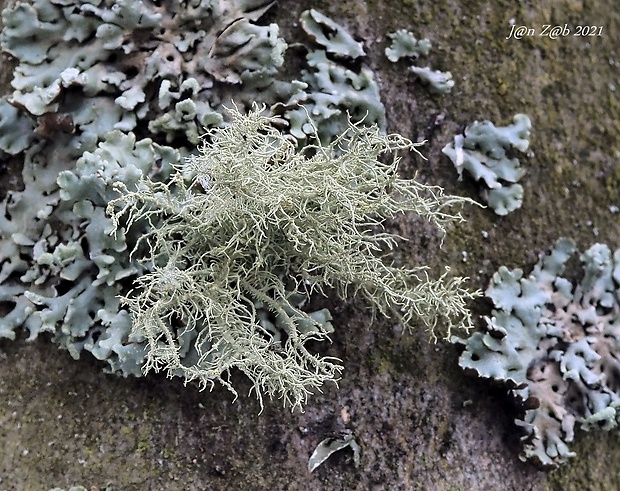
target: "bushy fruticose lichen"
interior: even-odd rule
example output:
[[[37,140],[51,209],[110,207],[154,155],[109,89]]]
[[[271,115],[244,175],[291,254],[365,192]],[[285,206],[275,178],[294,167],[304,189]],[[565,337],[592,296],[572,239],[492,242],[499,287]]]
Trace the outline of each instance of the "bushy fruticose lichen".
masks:
[[[259,109],[246,116],[231,110],[231,126],[210,131],[199,154],[176,166],[168,182],[153,182],[145,176],[132,189],[121,183],[115,187],[123,195],[111,202],[107,208],[118,234],[138,223],[151,224],[142,241],[148,243],[152,270],[136,280],[134,289],[122,299],[131,312],[134,332],[148,339],[147,369],[164,369],[211,387],[216,380],[234,392],[229,380],[230,369],[238,368],[252,380],[257,396],[281,397],[290,407],[302,406],[310,391],[338,377],[341,367],[336,359],[317,356],[308,349],[307,342],[328,338],[323,319],[304,313],[295,303],[294,298],[333,288],[342,298],[354,294],[365,298],[375,312],[396,317],[408,329],[419,319],[434,333],[439,323],[448,337],[453,328],[470,329],[470,317],[464,303],[475,294],[465,290],[462,278],[429,278],[426,266],[404,269],[388,266],[382,256],[396,245],[397,236],[381,231],[383,220],[401,212],[413,212],[441,227],[462,217],[451,209],[470,200],[444,195],[441,189],[398,177],[398,157],[384,164],[378,156],[401,149],[415,150],[418,145],[398,135],[384,136],[378,128],[353,125],[330,145],[307,146],[298,152],[293,142],[274,127],[278,120],[261,116]],[[182,340],[191,335],[197,356],[183,357]],[[273,313],[276,325],[262,322],[258,307]]]
[[[390,269],[366,271],[358,253],[367,254],[371,265],[381,263],[372,253],[391,246],[394,239],[382,234],[365,242],[336,242],[347,237],[332,233],[340,226],[370,237],[370,227],[399,208],[378,209],[383,191],[372,191],[362,181],[384,168],[370,169],[373,155],[401,147],[392,138],[382,145],[371,138],[351,138],[350,120],[386,130],[385,111],[373,73],[364,63],[364,48],[341,26],[313,9],[302,13],[300,26],[307,38],[301,72],[291,79],[280,74],[287,46],[276,25],[259,23],[274,1],[233,0],[188,2],[40,0],[31,3],[15,2],[4,10],[0,47],[15,59],[11,96],[0,99],[0,157],[23,155],[22,190],[10,190],[0,206],[0,337],[13,339],[19,329],[27,329],[30,341],[45,332],[77,359],[85,350],[106,363],[110,372],[139,376],[143,366],[169,369],[169,373],[208,383],[219,380],[228,385],[229,368],[239,367],[254,380],[258,393],[283,396],[294,407],[325,380],[336,379],[341,368],[335,360],[318,358],[304,349],[308,339],[324,339],[332,329],[330,311],[307,309],[308,294],[327,286],[335,286],[343,296],[351,287],[376,299],[382,313],[395,308],[407,321],[416,313],[433,327],[435,306],[450,318],[465,315],[460,280],[438,279],[439,292],[455,292],[454,303],[436,301],[434,283],[427,283],[424,268],[397,274]],[[289,175],[259,187],[266,201],[254,200],[244,216],[237,206],[242,194],[230,192],[231,202],[218,202],[223,180],[211,190],[203,172],[198,185],[179,176],[194,164],[179,164],[195,148],[204,129],[228,125],[223,105],[233,104],[245,111],[256,101],[286,135],[265,142],[265,153],[275,144],[274,162],[311,142],[320,141],[320,147],[308,147],[293,163],[316,162],[320,155],[350,154],[347,144],[379,145],[368,154],[367,169],[324,167],[310,178],[289,169]],[[114,224],[104,209],[124,184],[126,192],[164,192],[153,206],[135,199],[130,230],[117,215],[118,234],[109,234]],[[431,201],[418,200],[414,210],[440,224],[458,217],[445,213],[441,207],[452,202],[433,188],[419,188]],[[352,208],[343,188],[370,196],[352,216],[360,222],[345,223],[335,217]],[[224,293],[211,289],[213,305],[200,304],[190,293],[204,294],[205,270]],[[146,295],[151,279],[166,278],[153,286],[167,305],[151,305],[139,295]],[[184,199],[180,193],[195,197],[179,209],[165,209],[165,202]],[[154,316],[152,330],[134,326],[135,321],[147,322],[148,311]],[[268,225],[267,231],[247,224],[256,215]],[[247,264],[255,264],[263,276],[244,276]],[[210,214],[199,227],[189,217],[200,212]],[[293,211],[300,213],[284,231],[282,221]],[[329,265],[346,268],[319,279]],[[233,127],[239,142],[254,138]],[[258,173],[242,177],[251,189]],[[247,241],[250,231],[268,242]],[[204,210],[191,207],[213,197]],[[125,296],[134,319],[118,299]],[[230,154],[227,162],[248,163]],[[392,185],[391,177],[384,175],[386,188]],[[356,182],[342,184],[347,175]],[[170,232],[177,225],[184,233]],[[145,315],[135,313],[144,305]],[[127,294],[133,284],[136,295]]]

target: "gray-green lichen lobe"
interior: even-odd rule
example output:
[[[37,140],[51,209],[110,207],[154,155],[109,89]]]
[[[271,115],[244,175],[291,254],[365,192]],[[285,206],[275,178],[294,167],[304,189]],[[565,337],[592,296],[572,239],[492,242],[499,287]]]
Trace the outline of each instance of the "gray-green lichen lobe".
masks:
[[[486,384],[465,378],[459,370],[454,346],[429,344],[425,333],[405,337],[391,321],[379,320],[371,327],[360,303],[353,304],[332,309],[338,328],[328,354],[341,357],[346,367],[339,389],[329,387],[311,401],[304,414],[291,414],[274,402],[259,417],[257,401],[243,395],[233,404],[224,389],[201,393],[164,378],[137,380],[107,377],[93,361],[74,361],[50,344],[0,341],[0,384],[0,439],[5,450],[0,458],[0,489],[42,489],[73,484],[101,487],[110,481],[121,490],[166,489],[328,489],[515,489],[617,489],[618,435],[578,434],[574,448],[580,457],[571,466],[547,475],[518,461],[518,436],[514,433],[510,400]],[[416,170],[425,182],[443,184],[449,192],[476,198],[473,182],[457,183],[454,168],[439,150],[472,120],[490,119],[505,125],[516,112],[528,113],[532,121],[531,157],[523,157],[525,198],[522,209],[501,219],[488,210],[469,208],[467,221],[446,238],[443,251],[436,252],[440,240],[432,229],[411,218],[394,221],[394,227],[411,241],[403,245],[402,262],[450,264],[456,274],[470,275],[472,287],[485,288],[492,273],[501,265],[520,267],[530,264],[560,236],[571,236],[584,249],[595,242],[619,243],[618,217],[608,207],[620,204],[620,173],[617,161],[620,150],[620,108],[617,89],[620,61],[617,45],[619,18],[614,2],[544,1],[535,5],[506,1],[387,1],[299,2],[280,0],[276,18],[295,23],[302,9],[315,8],[341,23],[363,41],[380,82],[390,129],[413,139],[429,139],[423,152],[430,160],[411,159],[406,170],[411,176]],[[406,72],[406,62],[394,65],[385,58],[386,34],[402,27],[434,42],[428,62],[437,69],[451,71],[456,84],[449,96],[432,96]],[[310,476],[306,470],[307,459],[318,442],[345,427],[352,430],[363,449],[361,467],[355,470],[349,450],[334,456]],[[543,24],[604,25],[602,37],[507,40],[511,18],[518,24],[539,27]],[[443,123],[433,127],[438,115],[444,115]],[[480,312],[488,307],[482,302],[476,305]]]

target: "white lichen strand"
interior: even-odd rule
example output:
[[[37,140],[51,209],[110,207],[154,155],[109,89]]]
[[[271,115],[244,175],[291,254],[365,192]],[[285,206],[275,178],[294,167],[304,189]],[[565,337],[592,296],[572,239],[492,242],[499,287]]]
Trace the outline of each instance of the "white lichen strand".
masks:
[[[107,209],[118,232],[146,219],[152,226],[143,239],[150,247],[151,272],[137,279],[134,290],[123,299],[132,314],[134,331],[148,339],[149,352],[146,369],[165,369],[210,387],[217,380],[234,392],[229,379],[230,370],[237,367],[250,378],[261,404],[263,395],[282,398],[287,406],[301,407],[310,393],[329,380],[337,380],[342,368],[337,359],[317,356],[308,350],[307,341],[328,339],[328,327],[301,310],[293,299],[299,293],[308,295],[332,287],[343,299],[352,294],[364,297],[376,312],[396,317],[407,328],[413,328],[420,319],[434,335],[440,323],[447,338],[454,328],[470,329],[472,323],[465,303],[476,294],[463,288],[464,279],[445,276],[430,280],[426,266],[399,269],[385,264],[381,256],[396,246],[397,236],[381,231],[383,220],[403,212],[414,212],[444,230],[446,225],[463,218],[451,209],[470,200],[444,195],[441,188],[398,177],[398,156],[384,164],[378,156],[402,149],[416,150],[418,145],[398,135],[384,136],[378,128],[353,125],[329,146],[309,146],[300,151],[257,110],[246,115],[231,109],[232,124],[209,132],[199,154],[188,158],[164,184],[143,178],[133,190],[120,183],[115,188],[123,195],[110,203]],[[199,358],[190,364],[180,356],[179,336],[194,331],[198,333],[195,341]],[[282,336],[263,328],[256,311],[258,306],[273,313]]]

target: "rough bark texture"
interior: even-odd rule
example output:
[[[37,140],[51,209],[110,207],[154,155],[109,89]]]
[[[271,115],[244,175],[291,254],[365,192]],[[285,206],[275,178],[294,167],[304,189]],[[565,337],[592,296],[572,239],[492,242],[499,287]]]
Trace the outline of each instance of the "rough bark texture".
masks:
[[[257,402],[245,396],[234,402],[224,388],[202,393],[175,380],[153,377],[126,380],[103,374],[99,365],[88,358],[76,363],[43,339],[34,343],[0,341],[0,490],[36,490],[78,484],[95,489],[110,483],[120,490],[416,490],[619,490],[620,439],[617,433],[576,434],[578,456],[570,466],[550,474],[518,461],[519,433],[512,421],[518,410],[503,390],[464,376],[457,364],[457,348],[446,343],[430,344],[425,332],[403,335],[391,320],[379,319],[371,326],[362,305],[354,301],[344,306],[332,305],[337,330],[326,354],[343,358],[346,370],[338,388],[330,386],[313,398],[303,414],[291,413],[272,402],[260,416]],[[531,157],[525,158],[524,207],[502,219],[486,209],[467,209],[468,222],[451,231],[440,251],[437,233],[414,218],[400,220],[392,225],[411,240],[402,247],[401,261],[451,266],[455,273],[470,276],[472,288],[484,288],[498,266],[527,267],[560,236],[574,237],[582,249],[598,241],[617,249],[620,237],[619,218],[608,210],[611,205],[620,205],[620,44],[620,15],[616,0],[572,0],[529,2],[482,0],[378,0],[306,1],[281,0],[275,16],[281,26],[292,26],[302,9],[313,7],[345,24],[367,46],[372,67],[378,74],[388,113],[389,128],[413,139],[429,139],[424,151],[430,160],[405,160],[404,174],[447,187],[449,192],[478,197],[473,182],[457,182],[454,167],[439,151],[467,123],[485,118],[504,125],[519,111],[532,118]],[[406,63],[392,64],[383,56],[387,33],[403,27],[432,40],[434,48],[428,61],[433,68],[452,71],[457,86],[445,97],[432,96],[405,71]],[[347,427],[362,447],[361,465],[355,469],[349,450],[339,452],[310,475],[306,467],[309,456],[322,439]],[[604,25],[601,37],[531,37],[507,40],[511,21],[538,29],[544,24]],[[440,113],[445,116],[442,126],[431,132],[430,125]],[[0,72],[3,91],[8,91],[9,70]],[[481,300],[474,311],[485,314],[490,306]],[[0,58],[0,66],[8,67],[7,58]]]

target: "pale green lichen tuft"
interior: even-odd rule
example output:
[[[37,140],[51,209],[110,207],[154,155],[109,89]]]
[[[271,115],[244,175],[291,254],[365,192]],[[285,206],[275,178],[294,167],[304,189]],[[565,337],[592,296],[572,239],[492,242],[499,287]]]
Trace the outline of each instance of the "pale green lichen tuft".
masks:
[[[364,297],[375,312],[396,317],[408,329],[421,319],[434,336],[439,323],[448,337],[454,328],[470,329],[471,321],[465,302],[477,294],[464,289],[462,277],[430,279],[426,266],[405,269],[388,266],[381,257],[396,245],[398,236],[381,231],[384,219],[402,212],[414,212],[441,228],[463,217],[451,207],[472,201],[443,194],[442,189],[397,177],[399,158],[383,163],[378,156],[401,149],[415,150],[418,145],[398,135],[383,135],[378,128],[351,124],[346,132],[329,145],[308,146],[297,152],[294,142],[274,127],[278,120],[262,117],[259,108],[245,116],[231,109],[232,125],[209,132],[199,154],[188,158],[165,183],[142,178],[132,190],[120,182],[115,188],[123,194],[106,208],[119,232],[139,221],[150,223],[150,231],[141,239],[149,244],[152,270],[135,281],[134,289],[123,300],[131,312],[134,332],[148,339],[147,371],[151,369],[185,374],[186,380],[197,380],[204,388],[218,381],[234,392],[229,376],[231,368],[238,368],[250,378],[261,403],[263,394],[284,399],[284,404],[300,408],[310,393],[329,380],[336,380],[342,368],[337,359],[317,356],[309,351],[308,342],[328,339],[330,318],[307,314],[297,305],[298,296],[333,289],[343,298],[353,295]],[[190,361],[182,357],[180,339],[189,333],[195,335],[196,356]],[[273,313],[278,332],[262,323],[258,308]]]

